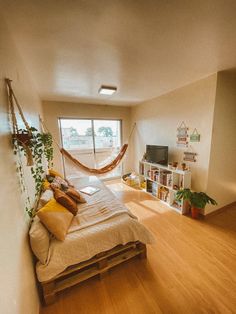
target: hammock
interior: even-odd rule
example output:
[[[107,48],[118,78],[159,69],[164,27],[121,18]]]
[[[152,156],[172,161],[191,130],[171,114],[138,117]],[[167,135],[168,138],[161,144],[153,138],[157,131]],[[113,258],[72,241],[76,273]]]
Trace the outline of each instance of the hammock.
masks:
[[[71,155],[68,151],[63,148],[61,148],[59,144],[54,140],[55,144],[58,146],[59,150],[63,156],[70,160],[72,163],[84,171],[89,172],[89,173],[99,175],[104,174],[111,171],[117,167],[119,165],[123,158],[127,150],[129,144],[125,144],[121,147],[120,151],[116,157],[109,163],[105,166],[101,168],[91,168],[83,164],[78,160]],[[41,123],[44,128],[48,131],[49,131],[40,116],[39,118]],[[129,138],[130,138],[136,125],[136,123],[135,123],[129,136]]]
[[[101,168],[98,169],[94,168],[90,168],[83,164],[78,160],[73,157],[68,151],[63,148],[59,149],[63,156],[64,156],[74,163],[75,165],[79,167],[83,170],[89,172],[93,174],[104,174],[111,171],[118,166],[121,161],[123,158],[127,150],[128,146],[128,144],[124,144],[121,149],[119,153],[115,159],[105,166]]]

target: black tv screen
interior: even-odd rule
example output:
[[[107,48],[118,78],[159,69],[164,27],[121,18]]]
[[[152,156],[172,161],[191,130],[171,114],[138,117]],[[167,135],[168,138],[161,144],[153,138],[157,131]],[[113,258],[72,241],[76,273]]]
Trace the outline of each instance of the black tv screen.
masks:
[[[148,162],[155,163],[163,165],[168,165],[168,146],[147,145],[146,145],[146,159]]]

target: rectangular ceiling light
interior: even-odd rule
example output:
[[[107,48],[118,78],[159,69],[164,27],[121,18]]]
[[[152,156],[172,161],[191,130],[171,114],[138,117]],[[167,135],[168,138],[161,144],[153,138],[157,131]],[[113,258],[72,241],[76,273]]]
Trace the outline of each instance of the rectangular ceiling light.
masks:
[[[99,92],[98,90],[99,94],[104,95],[112,95],[117,91],[117,87],[106,86],[102,85],[99,90]]]

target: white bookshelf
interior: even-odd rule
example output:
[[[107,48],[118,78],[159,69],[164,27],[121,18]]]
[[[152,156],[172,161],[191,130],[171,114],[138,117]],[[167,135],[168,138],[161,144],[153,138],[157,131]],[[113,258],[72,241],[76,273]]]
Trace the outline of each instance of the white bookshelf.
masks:
[[[169,167],[158,164],[148,162],[144,161],[140,161],[139,165],[139,169],[140,183],[146,180],[146,186],[145,191],[151,194],[158,199],[163,202],[171,208],[181,214],[185,214],[187,210],[187,203],[182,201],[178,202],[176,201],[175,196],[176,192],[181,188],[191,188],[191,172],[188,170],[185,171],[177,169],[170,169]]]

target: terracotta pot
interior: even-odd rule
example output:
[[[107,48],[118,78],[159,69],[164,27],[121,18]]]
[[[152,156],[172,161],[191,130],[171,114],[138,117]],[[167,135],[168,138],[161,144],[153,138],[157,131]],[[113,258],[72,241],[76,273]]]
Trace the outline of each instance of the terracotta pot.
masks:
[[[200,214],[201,209],[193,207],[191,207],[191,212],[192,218],[197,219],[199,216],[199,212]]]

